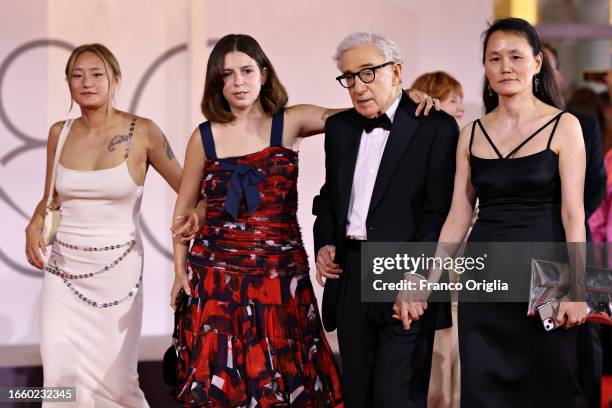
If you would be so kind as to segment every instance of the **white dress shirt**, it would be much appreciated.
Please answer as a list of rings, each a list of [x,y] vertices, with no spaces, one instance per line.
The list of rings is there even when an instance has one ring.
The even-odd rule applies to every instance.
[[[366,221],[372,195],[380,164],[390,131],[380,128],[374,128],[371,133],[362,132],[354,174],[347,218],[346,236],[351,239],[360,240],[366,240],[367,236]],[[395,113],[401,98],[401,93],[385,113],[393,123]]]

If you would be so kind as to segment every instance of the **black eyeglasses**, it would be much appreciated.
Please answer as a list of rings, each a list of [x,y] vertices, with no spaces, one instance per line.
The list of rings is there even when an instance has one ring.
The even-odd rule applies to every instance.
[[[375,79],[376,70],[394,64],[393,60],[380,65],[371,67],[365,68],[361,70],[356,73],[346,73],[335,78],[344,88],[352,88],[355,84],[355,77],[358,76],[363,83],[372,83]]]

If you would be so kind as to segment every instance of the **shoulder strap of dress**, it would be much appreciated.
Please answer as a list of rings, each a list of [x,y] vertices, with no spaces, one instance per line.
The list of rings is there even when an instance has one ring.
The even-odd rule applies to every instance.
[[[477,118],[476,122],[479,126],[485,137],[498,156],[499,158],[503,158],[502,154],[499,151],[486,131],[479,118],[478,120]]]
[[[200,134],[204,148],[205,155],[207,160],[216,160],[216,154],[214,141],[210,121],[206,121],[199,125]]]
[[[550,146],[550,141],[554,132],[559,119],[563,112],[552,118],[530,135],[511,151],[505,158],[509,158],[517,152],[526,144],[542,131],[549,126],[553,122],[557,121],[555,124],[551,134],[547,148],[551,147]]]
[[[476,121],[474,121],[472,125],[472,128],[470,136],[469,147],[469,153],[472,154],[472,149],[473,139],[475,131]]]
[[[550,146],[557,127],[561,117],[567,111],[563,111],[561,112],[552,120],[556,119],[550,136],[548,141],[547,148],[548,149],[550,149]]]
[[[47,209],[52,205],[54,195],[55,187],[55,182],[58,164],[63,147],[64,144],[71,127],[75,119],[67,119],[64,123],[61,131],[59,137],[55,152],[54,161],[47,197]]]
[[[124,160],[128,159],[131,148],[134,130],[137,117],[134,117],[131,122],[128,134],[127,144],[124,156]]]
[[[284,121],[284,108],[281,108],[274,116],[272,122],[272,128],[271,133],[270,146],[282,146],[283,127]]]

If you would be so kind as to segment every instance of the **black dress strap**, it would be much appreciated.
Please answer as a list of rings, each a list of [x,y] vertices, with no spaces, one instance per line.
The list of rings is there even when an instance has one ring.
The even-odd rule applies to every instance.
[[[550,142],[554,133],[560,117],[564,112],[561,112],[543,125],[537,130],[528,137],[522,142],[505,157],[508,158],[515,154],[517,151],[538,134],[552,123],[555,121],[557,121],[554,126],[550,137],[548,142],[547,149],[550,147]]]
[[[216,160],[217,158],[216,154],[214,141],[210,121],[205,122],[200,124],[199,128],[202,141],[207,160]]]
[[[498,156],[500,158],[504,158],[499,151],[484,128],[480,120],[478,118],[476,121],[478,124],[481,130],[488,141]]]
[[[473,138],[474,137],[476,121],[474,121],[473,124],[470,137],[469,146],[469,153],[472,154],[472,150]]]
[[[566,111],[563,111],[556,116],[556,121],[554,125],[553,129],[549,138],[547,146],[547,149],[550,149],[550,146],[557,127],[561,117],[565,112]]]
[[[284,121],[284,108],[282,108],[273,116],[270,142],[270,146],[282,146],[283,127]]]

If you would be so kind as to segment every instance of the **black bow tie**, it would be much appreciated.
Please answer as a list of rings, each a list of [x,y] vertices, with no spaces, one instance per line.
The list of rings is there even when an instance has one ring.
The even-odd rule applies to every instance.
[[[368,118],[364,116],[360,115],[360,121],[362,126],[366,133],[371,133],[374,128],[381,128],[389,131],[391,130],[392,122],[386,114],[382,114],[381,116],[374,118]]]

